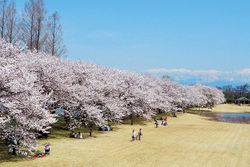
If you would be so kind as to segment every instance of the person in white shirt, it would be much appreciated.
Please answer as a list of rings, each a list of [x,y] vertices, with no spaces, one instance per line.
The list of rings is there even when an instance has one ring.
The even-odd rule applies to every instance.
[[[132,131],[132,140],[133,142],[136,138],[136,133],[134,129]]]

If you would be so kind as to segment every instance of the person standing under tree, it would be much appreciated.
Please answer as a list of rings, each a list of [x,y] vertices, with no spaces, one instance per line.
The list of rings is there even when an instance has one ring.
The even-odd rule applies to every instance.
[[[158,128],[158,122],[155,118],[154,122],[155,121],[156,128]]]

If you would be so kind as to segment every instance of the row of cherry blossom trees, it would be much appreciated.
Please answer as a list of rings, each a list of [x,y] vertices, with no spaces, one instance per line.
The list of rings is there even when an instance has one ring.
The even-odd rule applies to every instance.
[[[78,61],[70,61],[47,55],[43,53],[34,53],[12,45],[0,40],[0,139],[16,141],[20,147],[31,149],[36,147],[36,139],[35,135],[37,131],[46,131],[56,120],[53,111],[58,108],[63,108],[68,119],[68,127],[73,130],[80,127],[88,128],[91,133],[94,128],[105,124],[109,121],[117,123],[121,122],[125,118],[130,118],[132,124],[135,117],[141,117],[147,119],[160,112],[174,112],[195,106],[200,107],[212,106],[224,102],[224,95],[220,90],[203,85],[183,86],[167,78],[161,78],[102,67],[96,65]]]

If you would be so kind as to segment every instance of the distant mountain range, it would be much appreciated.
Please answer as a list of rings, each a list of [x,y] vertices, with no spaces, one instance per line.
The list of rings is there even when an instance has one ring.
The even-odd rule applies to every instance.
[[[236,86],[246,84],[246,82],[236,81],[225,81],[221,80],[209,82],[205,82],[201,80],[195,79],[190,79],[188,80],[183,80],[177,81],[177,82],[187,85],[191,85],[199,83],[204,84],[215,87],[222,87],[228,85]]]
[[[180,83],[190,85],[198,83],[205,84],[211,86],[217,86],[221,87],[226,85],[230,85],[235,86],[242,85],[248,83],[250,86],[250,68],[228,71],[210,69],[212,70],[198,70],[182,68],[169,69],[167,68],[156,68],[154,69],[150,69],[146,71],[150,73],[157,76],[163,77],[162,76],[171,78],[172,79]]]

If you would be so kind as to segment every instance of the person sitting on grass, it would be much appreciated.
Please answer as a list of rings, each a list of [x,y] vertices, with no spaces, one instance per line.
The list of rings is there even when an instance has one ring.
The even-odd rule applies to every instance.
[[[166,121],[162,121],[162,125],[165,126],[167,125]]]
[[[83,139],[83,136],[81,132],[78,132],[78,137],[79,139]]]
[[[49,144],[45,144],[44,150],[45,148],[45,154],[48,155],[50,154],[50,145]]]

